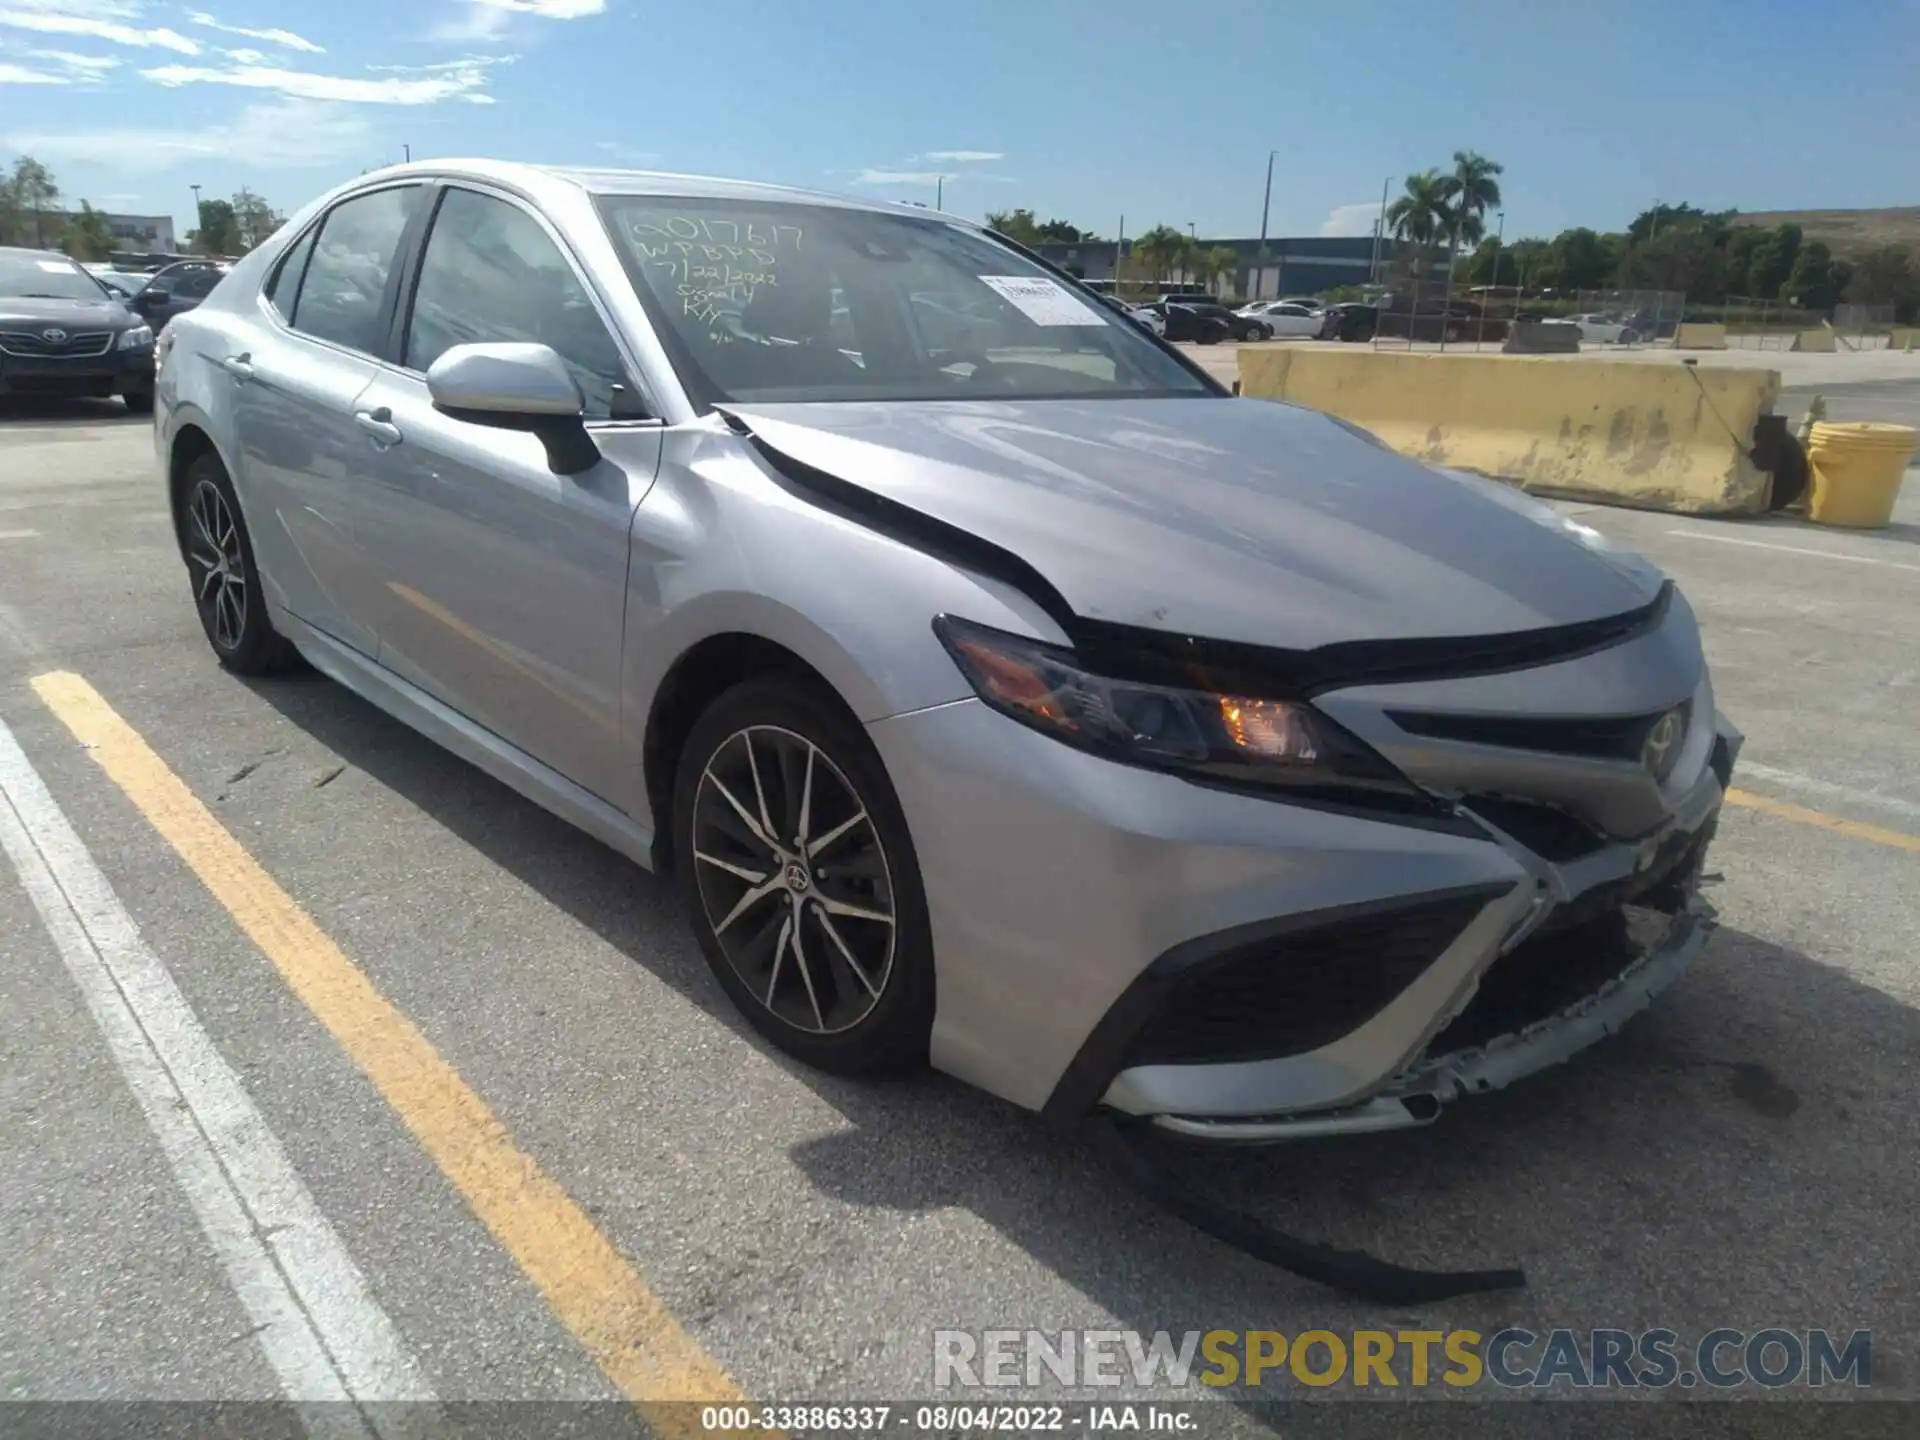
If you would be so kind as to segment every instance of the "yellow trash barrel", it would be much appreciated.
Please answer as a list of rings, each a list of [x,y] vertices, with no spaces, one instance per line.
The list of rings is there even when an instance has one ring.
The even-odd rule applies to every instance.
[[[1820,422],[1812,425],[1809,450],[1811,477],[1808,517],[1815,522],[1845,527],[1878,528],[1889,524],[1905,470],[1920,441],[1920,431],[1904,425],[1862,422],[1842,423]]]

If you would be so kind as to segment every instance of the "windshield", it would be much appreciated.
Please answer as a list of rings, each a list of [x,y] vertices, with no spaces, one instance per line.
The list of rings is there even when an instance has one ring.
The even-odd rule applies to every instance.
[[[107,298],[101,286],[70,261],[56,254],[12,254],[0,254],[0,296],[100,301]]]
[[[1008,399],[1191,396],[1218,393],[1153,342],[1136,324],[1006,247],[943,220],[810,205],[644,196],[603,197],[602,210],[638,290],[689,388],[702,403],[906,399]]]

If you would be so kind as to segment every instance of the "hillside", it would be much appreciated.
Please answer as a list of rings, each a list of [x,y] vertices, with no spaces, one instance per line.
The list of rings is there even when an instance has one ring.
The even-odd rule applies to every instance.
[[[1839,257],[1848,258],[1883,245],[1901,244],[1920,254],[1920,205],[1868,210],[1821,210],[1761,212],[1741,212],[1738,222],[1772,228],[1785,222],[1801,226],[1804,239],[1825,241]]]

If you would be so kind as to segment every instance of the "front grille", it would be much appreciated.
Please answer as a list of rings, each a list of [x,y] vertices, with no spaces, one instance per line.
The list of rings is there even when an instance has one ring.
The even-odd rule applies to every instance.
[[[1422,736],[1500,748],[1633,762],[1640,760],[1650,729],[1669,711],[1665,709],[1651,714],[1621,717],[1543,718],[1504,716],[1478,716],[1402,711],[1389,711],[1389,718],[1405,732]]]
[[[1300,1054],[1332,1042],[1378,1014],[1440,956],[1496,893],[1477,892],[1408,904],[1394,910],[1349,917],[1240,948],[1203,963],[1181,976],[1163,1003],[1134,1038],[1122,1067],[1150,1064],[1223,1063]]]
[[[1544,859],[1558,864],[1582,858],[1608,843],[1600,833],[1570,813],[1550,805],[1506,796],[1475,794],[1462,797],[1462,804]]]
[[[115,334],[110,331],[92,331],[68,332],[65,341],[57,342],[48,340],[43,331],[16,331],[0,331],[0,352],[22,358],[45,358],[68,359],[93,358],[106,354],[113,344]]]

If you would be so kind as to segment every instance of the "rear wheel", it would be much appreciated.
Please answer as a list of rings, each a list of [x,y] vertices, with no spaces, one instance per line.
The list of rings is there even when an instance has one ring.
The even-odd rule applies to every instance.
[[[695,724],[680,757],[675,786],[673,851],[690,920],[714,975],[752,1025],[779,1048],[819,1068],[848,1074],[924,1061],[933,1016],[934,982],[930,929],[921,882],[905,820],[879,757],[859,725],[811,687],[785,679],[749,681],[724,693]]]
[[[281,673],[299,664],[296,648],[273,628],[260,595],[254,553],[231,482],[216,455],[203,455],[189,466],[179,499],[178,530],[189,573],[194,603],[204,631],[222,666],[240,675],[259,676]]]

